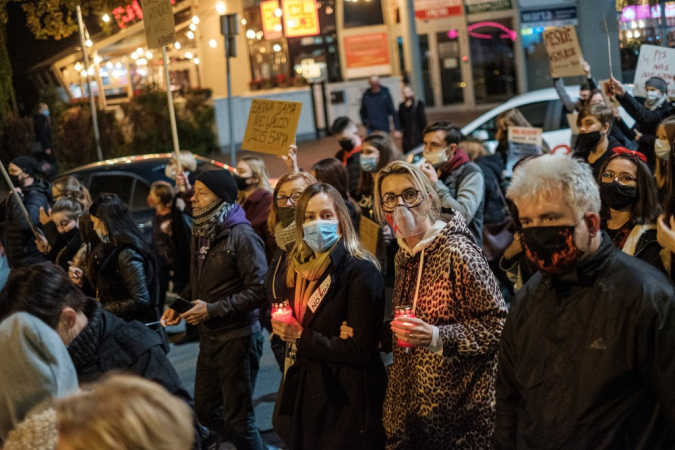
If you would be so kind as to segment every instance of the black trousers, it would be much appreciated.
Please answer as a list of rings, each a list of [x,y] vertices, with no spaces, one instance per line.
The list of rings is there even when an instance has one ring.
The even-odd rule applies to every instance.
[[[260,331],[248,336],[221,341],[204,334],[200,342],[200,352],[198,357],[195,384],[195,409],[200,422],[218,433],[224,438],[232,441],[238,450],[261,450],[265,448],[258,430],[253,405],[253,394],[259,369],[259,362],[262,354],[264,337]]]

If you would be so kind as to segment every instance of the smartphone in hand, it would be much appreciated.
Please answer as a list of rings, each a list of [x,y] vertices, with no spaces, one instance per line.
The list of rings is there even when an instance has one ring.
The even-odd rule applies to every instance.
[[[187,312],[195,306],[194,304],[178,296],[168,307],[172,309],[180,314]]]

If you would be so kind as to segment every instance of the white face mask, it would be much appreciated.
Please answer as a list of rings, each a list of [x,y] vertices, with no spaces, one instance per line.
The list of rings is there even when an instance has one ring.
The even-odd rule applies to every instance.
[[[411,208],[401,205],[395,207],[393,212],[388,215],[390,219],[389,222],[393,229],[396,238],[403,239],[421,234],[425,231],[423,227],[424,223],[424,219],[416,209],[418,207]]]
[[[668,161],[670,152],[670,146],[668,140],[663,140],[657,139],[655,142],[655,152],[658,158]]]
[[[646,95],[648,100],[653,101],[655,101],[661,98],[662,94],[660,91],[647,91]]]
[[[441,150],[424,154],[425,159],[434,166],[444,163],[448,161],[448,157],[447,152],[448,147]]]

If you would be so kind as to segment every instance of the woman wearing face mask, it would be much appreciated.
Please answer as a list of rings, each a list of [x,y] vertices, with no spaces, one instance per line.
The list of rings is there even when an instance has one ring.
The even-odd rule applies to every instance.
[[[269,229],[273,231],[278,249],[271,262],[265,280],[265,288],[268,305],[285,300],[279,296],[285,291],[285,276],[287,268],[286,254],[291,251],[296,242],[297,232],[295,218],[296,205],[303,191],[309,186],[317,182],[308,172],[292,172],[283,175],[277,182],[273,196],[274,200],[270,213],[268,223]],[[271,337],[271,346],[280,368],[283,372],[284,362],[285,343],[274,333]],[[265,309],[269,315],[270,311],[269,306]],[[270,318],[265,318],[269,322]]]
[[[91,204],[91,198],[88,189],[76,178],[72,176],[65,176],[59,178],[52,182],[51,189],[54,202],[66,196],[80,203],[82,211],[88,209]],[[48,244],[52,249],[56,246],[60,236],[55,223],[52,217],[52,208],[46,208],[40,207],[40,226]]]
[[[81,241],[78,228],[78,218],[83,212],[82,204],[75,198],[68,196],[63,196],[53,205],[51,217],[58,234],[56,239],[51,245],[45,238],[40,242],[36,242],[40,250],[47,254],[49,259],[67,271],[74,257],[81,245]]]
[[[607,232],[616,247],[626,253],[651,264],[660,270],[664,270],[660,257],[661,248],[656,238],[656,220],[661,212],[654,180],[646,164],[646,157],[641,153],[618,147],[603,166],[599,177],[600,193],[602,203],[600,214],[602,220],[600,228]]]
[[[396,282],[393,301],[394,309],[409,307],[414,317],[395,317],[391,324],[391,333],[385,333],[385,347],[393,347],[394,361],[390,374],[383,419],[387,435],[387,448],[401,450],[442,450],[457,443],[466,448],[488,448],[494,426],[495,383],[498,344],[507,311],[496,280],[461,215],[455,213],[448,224],[440,220],[440,200],[428,179],[419,169],[405,162],[393,162],[380,171],[375,183],[375,208],[377,217],[393,227],[401,248],[396,257]]]
[[[298,224],[295,246],[289,254],[283,292],[277,291],[277,295],[289,301],[293,315],[283,321],[272,319],[274,333],[287,343],[286,371],[277,400],[274,417],[275,429],[289,449],[356,450],[380,450],[384,448],[384,431],[382,425],[382,405],[386,384],[386,373],[378,352],[378,345],[384,308],[384,284],[376,259],[362,247],[352,226],[340,194],[330,185],[319,183],[306,188],[297,203],[295,219]],[[340,325],[347,320],[354,330],[354,337],[347,340],[339,339]]]
[[[268,265],[277,249],[273,233],[267,225],[268,218],[273,201],[268,172],[264,161],[260,157],[250,156],[241,159],[237,165],[237,172],[234,176],[239,191],[238,200],[245,212],[246,217],[251,223],[252,228],[263,241]]]
[[[354,229],[358,233],[360,225],[360,221],[361,211],[358,204],[349,192],[349,182],[348,169],[335,158],[326,158],[315,163],[312,167],[312,174],[318,182],[328,184],[334,187],[340,193],[346,207]]]
[[[79,217],[77,221],[81,245],[72,260],[72,264],[69,264],[68,273],[70,279],[74,284],[80,288],[87,297],[96,297],[96,290],[93,286],[96,272],[96,262],[94,258],[95,251],[101,242],[97,234],[94,229],[89,212],[85,211]]]
[[[391,162],[404,159],[395,147],[387,135],[374,134],[365,138],[362,144],[360,162],[361,170],[356,200],[359,205],[362,214],[372,220],[374,219],[373,200],[374,178],[377,172]]]
[[[657,128],[655,145],[656,165],[654,175],[660,203],[664,207],[667,188],[667,183],[670,173],[668,170],[668,163],[672,146],[675,142],[675,116],[671,116],[662,121]]]
[[[157,264],[150,248],[141,235],[128,209],[116,194],[102,194],[95,199],[90,208],[90,215],[94,229],[103,244],[97,247],[94,257],[97,265],[94,282],[97,289],[97,296],[103,308],[126,321],[137,320],[145,323],[158,322],[161,315],[158,308],[159,296],[159,288]]]

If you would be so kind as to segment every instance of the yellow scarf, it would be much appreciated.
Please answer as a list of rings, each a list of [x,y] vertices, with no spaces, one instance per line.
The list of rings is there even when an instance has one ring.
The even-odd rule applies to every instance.
[[[320,280],[331,265],[330,254],[337,244],[337,242],[331,248],[317,256],[311,248],[303,242],[302,246],[293,261],[290,262],[293,270],[289,272],[289,276],[286,283],[290,286],[295,285],[295,294],[294,309],[295,316],[299,323],[302,324],[306,309],[310,298],[317,288]],[[295,280],[293,280],[293,273],[295,273]]]

